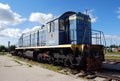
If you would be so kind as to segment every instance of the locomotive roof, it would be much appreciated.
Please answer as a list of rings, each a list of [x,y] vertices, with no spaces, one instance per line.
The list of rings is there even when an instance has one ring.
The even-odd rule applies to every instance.
[[[64,19],[74,14],[78,14],[77,13],[72,11],[67,11],[69,12],[66,12],[56,18],[55,18],[48,22],[46,24],[51,22],[57,19]],[[83,13],[79,12],[77,12],[81,14]],[[88,15],[86,14],[86,16],[90,16]],[[85,15],[84,13],[83,15]]]
[[[64,13],[58,17],[53,19],[53,20],[50,21],[46,23],[46,24],[58,19],[64,19],[72,15],[77,14],[77,13],[72,11],[68,11]],[[24,35],[26,35],[24,36],[31,34],[31,33],[35,33],[37,31],[42,30],[45,26],[46,25],[42,25],[41,28],[37,29],[36,30],[25,33],[21,34]],[[79,11],[78,13],[80,13]],[[81,12],[81,14],[82,14],[82,13]]]
[[[55,18],[52,20],[46,23],[46,24],[55,20],[61,18],[63,19],[70,16],[71,15],[76,14],[76,12],[71,11],[67,11],[69,12],[66,12],[56,18]]]
[[[69,11],[64,13],[58,18],[65,18],[70,16],[74,14],[77,14],[75,13],[77,12]]]

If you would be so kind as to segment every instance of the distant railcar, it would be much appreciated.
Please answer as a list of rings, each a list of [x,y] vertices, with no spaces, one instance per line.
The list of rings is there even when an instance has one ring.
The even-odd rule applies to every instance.
[[[36,60],[40,62],[47,62],[55,64],[61,64],[65,66],[69,66],[73,67],[77,66],[80,69],[84,69],[88,71],[100,69],[102,65],[102,61],[104,61],[104,47],[102,44],[102,32],[98,31],[97,30],[94,34],[92,31],[91,26],[91,20],[89,16],[85,14],[79,13],[81,12],[75,13],[77,12],[68,11],[70,12],[66,12],[59,17],[48,22],[43,26],[39,29],[33,32],[22,34],[22,35],[19,39],[19,47],[18,47],[14,50],[16,51],[15,54],[19,56],[28,57]],[[98,44],[93,44],[93,43],[97,43]],[[96,40],[93,40],[94,39]]]

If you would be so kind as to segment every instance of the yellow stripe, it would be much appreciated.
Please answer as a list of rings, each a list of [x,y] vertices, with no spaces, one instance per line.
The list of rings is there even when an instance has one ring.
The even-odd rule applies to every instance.
[[[38,48],[66,48],[70,47],[71,49],[72,44],[68,44],[66,45],[62,45],[50,46],[39,46],[27,47],[19,47],[15,49],[31,49],[35,48],[33,49]]]
[[[84,18],[79,16],[80,17],[73,16],[75,17],[70,17],[69,20],[73,20],[77,19],[84,20]]]
[[[77,16],[77,19],[84,20],[84,18],[79,16],[78,18]]]
[[[37,49],[50,48],[70,48],[74,51],[75,51],[77,47],[79,50],[79,51],[83,51],[85,44],[65,44],[67,45],[62,45],[50,46],[39,46],[27,47],[20,47],[16,48],[16,50],[25,49]]]
[[[89,20],[88,18],[88,22],[91,22],[90,18]]]
[[[84,20],[84,18],[80,16],[76,17],[75,15],[74,17],[70,17],[69,20],[73,20],[77,19]],[[89,19],[86,21],[91,22],[91,20]],[[66,21],[68,20],[67,18]]]
[[[75,20],[76,18],[76,16],[72,17],[70,17],[69,20]]]

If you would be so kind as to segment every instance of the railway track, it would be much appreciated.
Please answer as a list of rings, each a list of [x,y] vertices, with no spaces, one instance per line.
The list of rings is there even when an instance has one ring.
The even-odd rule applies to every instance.
[[[116,70],[120,71],[120,60],[116,60],[110,59],[108,61],[108,59],[104,62],[103,63],[103,68],[106,69]]]
[[[120,62],[120,60],[116,59],[107,59],[104,61],[109,62]]]
[[[101,72],[96,73],[96,76],[106,78],[106,81],[120,81],[120,60],[110,59],[106,59],[105,63],[104,61],[103,64],[103,68]]]
[[[84,74],[79,76],[80,77],[82,77],[93,80],[93,81],[120,81],[120,71],[107,69],[101,69],[100,71],[93,74],[92,75],[88,74]],[[96,78],[100,78],[97,80],[96,79]],[[77,73],[76,75],[78,75]],[[79,72],[79,74],[80,74],[80,73]],[[84,77],[84,75],[85,75],[85,76]]]
[[[111,81],[115,80],[116,81],[120,81],[120,77],[108,75],[103,73],[98,73],[94,75],[98,77],[106,78],[106,80],[104,81]]]
[[[98,71],[91,75],[87,74],[86,76],[83,76],[89,79],[93,79],[93,80],[98,77],[100,78],[104,78],[104,80],[94,80],[97,81],[120,81],[120,61],[118,60],[105,60],[107,61],[103,62],[103,68],[99,71]]]
[[[101,71],[100,71],[94,75],[97,77],[101,77],[107,79],[104,81],[120,81],[120,60],[108,59],[104,62],[103,63],[103,69],[102,67]]]

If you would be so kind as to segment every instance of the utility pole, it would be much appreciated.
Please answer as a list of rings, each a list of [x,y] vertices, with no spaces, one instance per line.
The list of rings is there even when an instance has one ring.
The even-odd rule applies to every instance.
[[[10,52],[10,41],[8,41],[8,52]]]
[[[86,15],[88,15],[88,10],[86,8]]]

